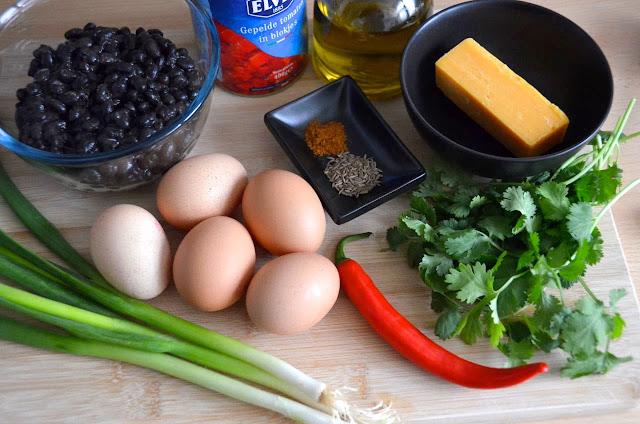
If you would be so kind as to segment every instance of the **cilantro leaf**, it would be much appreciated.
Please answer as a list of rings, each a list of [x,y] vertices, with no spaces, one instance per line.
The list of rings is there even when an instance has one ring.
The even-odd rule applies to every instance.
[[[467,202],[464,203],[459,203],[457,202],[452,204],[447,207],[447,212],[453,215],[457,218],[465,218],[469,215],[470,211],[469,204],[468,206]]]
[[[444,243],[446,252],[452,257],[463,263],[469,263],[478,259],[485,254],[489,246],[488,240],[486,235],[476,230],[469,229],[452,234]]]
[[[525,338],[517,342],[512,338],[506,343],[502,343],[498,345],[499,350],[510,359],[505,366],[509,367],[513,367],[526,364],[526,360],[530,359],[533,355],[535,351],[535,347],[529,339]]]
[[[520,256],[518,260],[517,269],[518,271],[527,267],[532,264],[535,258],[533,252],[529,250],[527,250]]]
[[[491,344],[495,348],[497,348],[505,332],[505,327],[500,320],[496,322],[493,316],[495,314],[485,314],[485,324],[487,331]]]
[[[425,199],[421,197],[413,196],[410,202],[410,207],[419,215],[423,215],[428,223],[434,224],[437,222],[437,218],[434,207],[430,206]]]
[[[587,240],[591,240],[591,228],[593,223],[592,208],[589,203],[576,203],[571,205],[569,213],[567,217],[567,227],[571,236],[578,241]]]
[[[527,217],[531,218],[535,215],[536,207],[531,194],[520,187],[508,187],[503,194],[503,199],[500,204],[507,211],[516,211]]]
[[[430,306],[433,311],[439,313],[444,311],[449,308],[449,300],[442,294],[438,292],[433,291],[431,294],[432,297]]]
[[[595,351],[588,355],[581,355],[568,359],[568,363],[562,370],[562,375],[574,379],[580,377],[597,373],[605,374],[619,364],[631,361],[633,357],[626,357],[620,358],[608,352],[604,353],[600,351]]]
[[[461,301],[471,304],[481,297],[490,294],[489,289],[493,283],[493,276],[491,271],[487,271],[485,263],[477,263],[472,266],[464,264],[460,264],[458,269],[452,268],[445,278],[449,290],[457,291],[456,296]]]
[[[477,225],[482,228],[488,231],[490,237],[499,239],[500,240],[504,240],[512,235],[511,230],[511,221],[508,217],[502,216],[489,216],[480,220]]]
[[[570,203],[568,197],[568,188],[565,184],[549,181],[540,185],[536,191],[541,197],[539,201],[540,208],[545,218],[550,220],[557,221],[563,220],[569,211]]]
[[[625,321],[624,321],[620,315],[620,314],[616,313],[613,317],[613,328],[611,332],[611,339],[616,339],[620,337],[621,337],[623,329],[626,325]]]
[[[389,246],[389,250],[396,251],[400,246],[408,241],[408,239],[400,230],[397,226],[395,226],[388,229],[386,235],[386,239]]]
[[[532,343],[539,349],[547,353],[549,353],[560,346],[560,340],[556,338],[556,339],[552,338],[549,334],[543,331],[538,331],[532,335]]]
[[[441,253],[437,253],[433,255],[427,254],[423,255],[422,261],[420,262],[419,267],[420,271],[429,274],[433,274],[434,270],[438,275],[442,276],[446,276],[454,265],[452,259],[446,255]]]
[[[587,296],[576,303],[576,311],[566,318],[561,328],[562,348],[573,355],[582,354],[588,354],[595,350],[597,346],[601,346],[606,342],[608,333],[609,335],[614,328],[613,318],[605,313],[604,307],[601,302],[596,302],[592,298]]]
[[[512,281],[507,288],[500,293],[497,299],[498,312],[500,317],[506,317],[517,311],[526,305],[529,294],[529,282],[527,277],[529,274],[525,275]]]
[[[474,308],[466,314],[461,323],[464,323],[464,327],[460,328],[460,339],[467,344],[471,345],[476,342],[478,337],[482,337],[483,333],[483,326],[480,317],[482,309],[478,308]]]
[[[552,336],[556,336],[560,330],[560,326],[568,315],[571,314],[571,309],[567,307],[563,307],[560,302],[559,299],[543,291],[533,316],[533,323],[539,328],[543,330]]]
[[[582,202],[586,202],[600,204],[606,203],[614,197],[618,189],[622,184],[621,175],[621,171],[615,163],[602,170],[594,169],[579,179],[575,184],[575,189],[578,200]]]
[[[585,259],[589,265],[595,265],[600,261],[603,256],[603,241],[600,235],[600,232],[597,227],[596,227],[592,233],[592,237],[589,243],[589,250],[588,254]]]
[[[477,196],[473,197],[469,205],[470,209],[478,208],[479,207],[487,203],[488,201],[486,197],[485,196],[475,195]]]
[[[617,307],[616,306],[618,301],[622,298],[627,295],[627,291],[626,290],[622,288],[623,289],[612,289],[609,294],[610,299],[609,306],[610,311],[614,313],[618,313]]]
[[[424,252],[423,242],[418,240],[414,240],[409,243],[407,251],[407,257],[408,265],[412,268],[416,268],[421,262]]]
[[[440,316],[436,322],[435,333],[441,340],[446,340],[452,337],[456,330],[461,320],[461,315],[459,309],[456,308],[452,309],[448,309]]]
[[[434,229],[429,224],[424,221],[420,219],[416,219],[408,216],[406,216],[401,220],[407,227],[415,232],[421,238],[426,241],[433,241],[435,234]]]

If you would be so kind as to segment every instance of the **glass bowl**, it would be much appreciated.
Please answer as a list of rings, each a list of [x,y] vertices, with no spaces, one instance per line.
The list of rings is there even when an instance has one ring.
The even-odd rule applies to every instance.
[[[187,155],[192,150],[208,116],[212,91],[219,66],[220,55],[218,35],[207,13],[196,0],[138,0],[134,1],[74,0],[23,0],[0,15],[0,144],[67,186],[84,191],[116,191],[134,188],[154,180]],[[32,82],[32,78],[27,75],[33,51],[43,43],[55,48],[64,41],[64,33],[71,28],[81,28],[90,22],[107,27],[128,27],[134,32],[139,26],[148,29],[157,28],[163,31],[165,37],[180,47],[186,48],[205,78],[202,88],[183,113],[157,133],[141,142],[112,151],[85,156],[53,153],[33,148],[18,141],[18,132],[15,120],[16,90]]]

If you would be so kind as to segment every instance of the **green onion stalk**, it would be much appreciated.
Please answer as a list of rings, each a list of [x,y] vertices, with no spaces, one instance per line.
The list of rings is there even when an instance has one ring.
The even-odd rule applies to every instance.
[[[354,409],[343,399],[340,391],[332,391],[324,384],[303,373],[286,362],[241,342],[172,315],[117,291],[69,244],[55,227],[23,196],[0,165],[0,193],[23,223],[52,251],[79,274],[48,261],[21,245],[5,233],[0,230],[0,275],[25,288],[28,292],[0,283],[0,305],[65,330],[72,336],[60,336],[2,318],[0,337],[32,346],[53,350],[62,350],[72,353],[118,360],[157,370],[209,388],[258,406],[277,411],[290,418],[304,422],[337,422],[394,423],[395,413],[385,404],[369,409]],[[215,370],[274,390],[291,398],[284,398],[226,377],[211,370]],[[168,335],[127,320],[122,316],[128,316],[170,334]],[[34,336],[30,338],[14,337],[17,327]],[[195,378],[196,370],[203,374]],[[99,347],[106,349],[102,355]]]
[[[93,340],[87,340],[76,337],[56,334],[21,323],[0,315],[0,338],[30,346],[54,351],[115,360],[155,370],[218,392],[230,397],[279,413],[288,418],[302,423],[341,424],[345,421],[289,399],[254,387],[231,378],[167,354],[150,352]]]

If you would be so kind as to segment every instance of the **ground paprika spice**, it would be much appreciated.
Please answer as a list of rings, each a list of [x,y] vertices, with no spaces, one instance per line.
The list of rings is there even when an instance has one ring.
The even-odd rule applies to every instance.
[[[331,121],[321,125],[318,120],[313,120],[306,128],[304,136],[307,145],[312,152],[317,156],[321,156],[330,155],[335,156],[347,150],[346,142],[347,138],[343,124],[335,121]]]

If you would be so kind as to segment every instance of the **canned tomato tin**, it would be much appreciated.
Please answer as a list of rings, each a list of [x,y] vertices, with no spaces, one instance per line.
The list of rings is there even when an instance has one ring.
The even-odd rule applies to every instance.
[[[307,22],[305,10],[306,0],[201,0],[204,5],[209,7],[221,41],[221,63],[217,84],[229,91],[244,95],[259,95],[268,94],[290,85],[303,71],[307,63]]]

